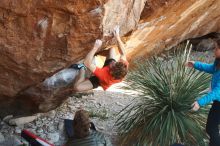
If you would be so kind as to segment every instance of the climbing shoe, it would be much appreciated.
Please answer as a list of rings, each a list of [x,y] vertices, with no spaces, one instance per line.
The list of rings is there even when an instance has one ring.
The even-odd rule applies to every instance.
[[[80,64],[73,64],[68,68],[78,69],[85,68],[86,70],[86,66],[82,63]]]

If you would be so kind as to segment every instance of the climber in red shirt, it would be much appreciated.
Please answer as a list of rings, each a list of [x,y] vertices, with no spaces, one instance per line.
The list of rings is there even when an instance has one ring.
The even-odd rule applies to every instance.
[[[119,28],[117,25],[114,30],[114,35],[116,38],[119,48],[120,58],[117,62],[115,59],[115,52],[114,48],[110,48],[109,52],[109,56],[106,59],[103,67],[101,68],[97,67],[92,61],[96,52],[98,51],[102,44],[102,40],[96,40],[95,44],[93,48],[87,55],[84,61],[84,64],[75,64],[71,66],[74,68],[80,69],[80,72],[78,76],[74,85],[74,89],[76,92],[80,92],[90,90],[96,88],[100,86],[105,90],[109,88],[112,84],[118,83],[122,81],[126,75],[128,71],[128,63],[126,57],[124,46],[124,45],[120,38],[119,33]],[[85,68],[88,68],[93,74],[94,75],[89,78],[85,78]]]

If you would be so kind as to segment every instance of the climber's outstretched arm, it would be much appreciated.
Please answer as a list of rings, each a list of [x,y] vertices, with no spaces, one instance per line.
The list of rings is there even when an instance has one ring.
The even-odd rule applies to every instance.
[[[122,42],[119,34],[120,31],[119,26],[116,26],[114,29],[114,35],[116,38],[118,44],[119,50],[121,57],[120,55],[120,59],[126,60],[126,56],[125,47],[124,43]]]
[[[92,61],[94,57],[95,54],[101,46],[102,45],[102,41],[100,40],[96,40],[96,41],[92,50],[89,52],[84,60],[84,63],[87,68],[92,72],[94,72],[96,68],[96,65],[92,63]]]

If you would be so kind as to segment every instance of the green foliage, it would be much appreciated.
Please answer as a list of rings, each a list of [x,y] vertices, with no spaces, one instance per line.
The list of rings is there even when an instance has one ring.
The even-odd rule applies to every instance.
[[[117,126],[122,138],[122,145],[126,145],[169,146],[176,142],[191,146],[201,146],[206,145],[204,141],[207,137],[204,130],[206,121],[207,109],[202,108],[197,112],[191,112],[191,104],[199,97],[200,97],[206,93],[209,86],[210,79],[210,75],[194,70],[195,69],[184,67],[190,52],[187,44],[186,46],[181,45],[164,55],[167,57],[153,57],[147,60],[145,59],[140,59],[136,64],[136,68],[130,72],[127,78],[128,84],[127,89],[136,91],[139,94],[134,94],[135,98],[132,103],[123,109],[119,114],[115,125]]]
[[[99,118],[103,120],[105,120],[109,118],[108,114],[108,110],[106,108],[100,109],[100,107],[97,111],[97,109],[91,109],[93,108],[89,109],[89,116],[91,117],[95,117]]]

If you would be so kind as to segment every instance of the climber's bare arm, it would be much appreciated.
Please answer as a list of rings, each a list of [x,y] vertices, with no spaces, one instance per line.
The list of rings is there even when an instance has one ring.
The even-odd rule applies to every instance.
[[[125,46],[120,37],[119,32],[120,31],[119,26],[116,26],[114,29],[114,35],[116,38],[118,44],[120,55],[120,59],[127,60],[126,57]]]
[[[100,40],[96,40],[96,41],[93,48],[87,55],[84,61],[85,66],[92,72],[94,72],[96,68],[96,65],[92,63],[92,61],[96,52],[98,51],[102,44],[102,41]]]

